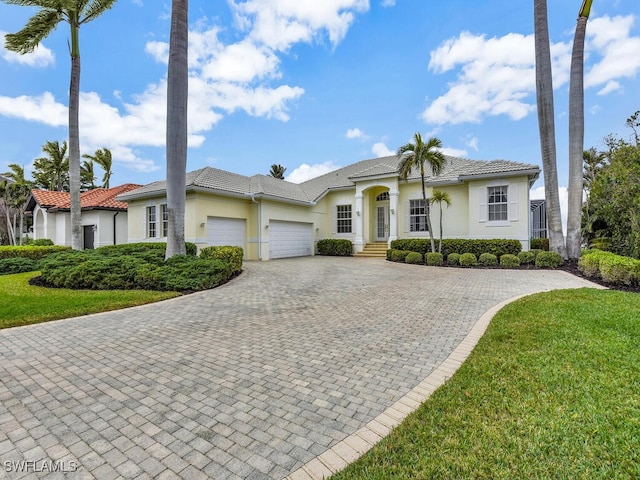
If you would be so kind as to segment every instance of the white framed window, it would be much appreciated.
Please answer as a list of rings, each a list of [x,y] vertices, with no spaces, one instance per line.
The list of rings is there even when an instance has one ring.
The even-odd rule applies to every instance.
[[[502,185],[500,186],[491,186],[487,188],[488,199],[487,203],[488,207],[488,221],[507,221],[509,216],[508,187],[507,185]]]
[[[161,229],[162,233],[162,237],[167,237],[168,235],[168,211],[167,204],[161,204],[160,206],[162,221],[162,225]]]
[[[426,214],[426,206],[428,203],[428,199],[426,205],[424,200],[424,199],[409,200],[409,232],[428,232],[428,226]]]
[[[157,224],[156,205],[146,207],[147,219],[147,238],[155,238],[157,234]]]
[[[336,207],[337,229],[337,233],[352,233],[352,205],[337,205]]]

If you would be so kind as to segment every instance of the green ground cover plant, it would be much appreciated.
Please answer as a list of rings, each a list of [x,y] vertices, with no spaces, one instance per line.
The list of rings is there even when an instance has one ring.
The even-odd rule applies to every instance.
[[[332,479],[415,479],[491,478],[496,479],[529,478],[639,478],[640,472],[640,402],[640,349],[640,294],[609,290],[580,289],[548,292],[529,296],[507,306],[499,312],[470,356],[454,376],[377,446]]]
[[[0,328],[5,328],[113,310],[154,302],[178,296],[178,292],[163,292],[140,290],[115,290],[109,291],[54,289],[35,286],[29,284],[29,280],[38,274],[38,272],[16,274],[0,276]]]

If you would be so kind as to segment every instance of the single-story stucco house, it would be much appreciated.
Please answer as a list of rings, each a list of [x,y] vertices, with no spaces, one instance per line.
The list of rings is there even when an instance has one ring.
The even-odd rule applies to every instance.
[[[115,198],[119,195],[140,188],[138,184],[124,184],[110,189],[98,188],[81,193],[81,219],[83,231],[84,249],[92,249],[102,246],[127,243],[128,236],[127,203]],[[33,216],[33,239],[49,238],[57,245],[71,246],[70,194],[66,192],[33,189],[27,203],[26,213]]]
[[[400,238],[428,238],[428,232],[419,173],[415,173],[405,182],[398,177],[398,157],[390,156],[357,162],[300,184],[295,184],[264,175],[245,176],[209,167],[190,172],[186,177],[185,238],[201,247],[212,245],[235,245],[243,247],[248,260],[263,260],[314,254],[316,241],[326,238],[342,238],[352,241],[356,252],[362,251],[367,243],[388,242]],[[518,239],[527,250],[531,236],[529,216],[530,208],[529,191],[541,172],[538,166],[502,160],[477,161],[447,156],[446,166],[440,175],[426,177],[427,197],[436,189],[448,192],[452,206],[443,205],[443,237],[484,239],[499,238]],[[129,242],[167,241],[166,182],[162,181],[119,195],[118,199],[128,203]],[[434,236],[439,237],[439,207],[435,205],[430,208]]]

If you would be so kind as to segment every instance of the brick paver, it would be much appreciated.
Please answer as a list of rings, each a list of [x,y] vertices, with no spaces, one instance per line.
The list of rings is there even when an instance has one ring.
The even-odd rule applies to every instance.
[[[246,264],[246,273],[225,287],[143,307],[0,331],[0,474],[0,478],[194,478],[282,478],[304,467],[313,476],[348,460],[397,423],[407,408],[417,404],[410,393],[457,348],[483,313],[496,304],[514,296],[553,289],[591,285],[564,272],[540,271],[443,269],[395,264],[376,259],[315,257]],[[63,473],[4,471],[5,462],[28,461],[68,470],[77,465],[77,471]]]

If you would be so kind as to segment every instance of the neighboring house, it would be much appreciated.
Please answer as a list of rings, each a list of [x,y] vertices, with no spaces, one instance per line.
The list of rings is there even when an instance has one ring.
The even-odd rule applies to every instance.
[[[263,260],[314,254],[316,241],[326,238],[343,238],[352,241],[356,252],[360,252],[368,242],[387,242],[399,238],[429,238],[419,174],[414,174],[406,181],[400,180],[397,173],[398,157],[391,156],[361,161],[300,184],[295,184],[263,175],[248,177],[209,167],[188,173],[186,177],[185,238],[201,247],[212,245],[236,245],[244,248],[246,259]],[[426,178],[428,198],[436,188],[448,192],[452,202],[450,207],[443,206],[443,229],[445,238],[507,238],[521,241],[525,250],[529,248],[530,231],[529,212],[529,190],[541,172],[538,166],[501,160],[489,161],[475,161],[447,156],[447,164],[440,176]],[[150,241],[167,241],[166,182],[156,182],[117,197],[129,203],[129,242]],[[438,206],[430,208],[435,237],[439,237]]]
[[[81,219],[83,231],[84,249],[91,249],[107,245],[126,243],[128,238],[127,203],[122,201],[116,200],[116,196],[142,187],[135,184],[126,184],[108,189],[98,188],[81,193]],[[33,189],[27,204],[26,213],[33,216],[33,239],[49,238],[57,245],[71,246],[70,193],[64,192]]]

